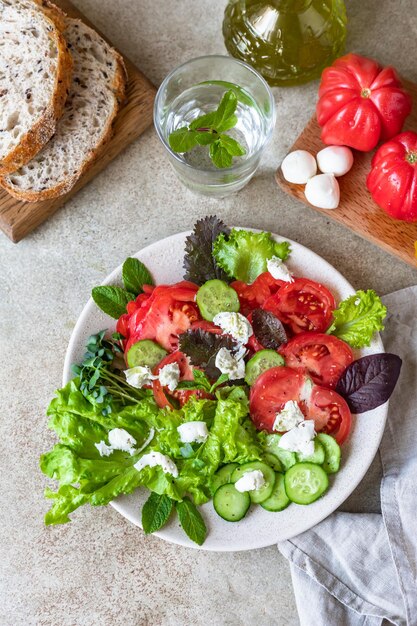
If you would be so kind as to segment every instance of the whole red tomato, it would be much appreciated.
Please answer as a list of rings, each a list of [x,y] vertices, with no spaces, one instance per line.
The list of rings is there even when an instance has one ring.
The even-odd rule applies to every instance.
[[[396,71],[391,67],[382,68],[376,61],[354,54],[349,54],[336,60],[333,65],[324,70],[319,90],[319,100],[317,106],[317,120],[322,129],[321,139],[325,144],[345,145],[361,151],[370,151],[376,146],[380,139],[385,140],[392,138],[401,131],[405,119],[411,111],[412,101],[410,96],[403,88]]]
[[[412,222],[417,221],[417,136],[415,132],[408,131],[400,134],[380,147],[375,154],[372,161],[372,168],[367,178],[367,186],[375,202],[390,215],[397,219]]]

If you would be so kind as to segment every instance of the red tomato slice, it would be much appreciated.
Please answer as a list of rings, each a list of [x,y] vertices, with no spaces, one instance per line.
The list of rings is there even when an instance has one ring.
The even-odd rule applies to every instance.
[[[268,298],[279,290],[285,283],[280,280],[274,279],[269,272],[261,273],[252,284],[247,284],[241,281],[234,281],[229,285],[237,292],[241,307],[240,312],[247,315],[256,308],[261,307]]]
[[[284,357],[287,366],[295,368],[304,368],[315,383],[327,387],[335,387],[338,380],[345,369],[354,359],[353,353],[350,347],[335,336],[312,332],[310,333],[301,333],[282,346],[279,351]]]
[[[283,408],[286,402],[290,400],[297,401],[306,419],[314,419],[316,431],[331,434],[339,444],[343,443],[349,434],[351,426],[351,415],[347,404],[343,398],[333,390],[314,385],[309,398],[304,397],[305,386],[308,379],[303,370],[286,367],[278,367],[269,369],[257,379],[250,392],[250,416],[257,430],[265,430],[272,433],[276,416]]]
[[[172,392],[166,387],[162,387],[158,379],[152,383],[154,397],[157,404],[160,408],[168,407],[172,409],[177,408],[175,405],[179,404],[181,407],[188,402],[191,396],[196,396],[199,398],[208,398],[212,396],[201,390],[176,390]],[[172,363],[178,363],[180,371],[180,381],[189,380],[193,380],[193,370],[186,355],[179,350],[168,355],[158,364],[154,370],[154,374],[158,374],[161,369],[166,365]]]
[[[340,446],[346,440],[351,428],[351,414],[348,406],[345,400],[333,390],[318,386],[314,386],[312,392],[308,405],[308,419],[314,419],[316,432],[322,432],[332,435]]]
[[[272,296],[264,303],[263,308],[272,312],[283,322],[293,334],[297,334],[308,331],[323,332],[330,326],[333,311],[336,307],[335,299],[328,289],[315,281],[303,278],[298,278],[294,282],[285,284],[276,294]]]
[[[178,335],[184,332],[191,327],[192,323],[200,319],[200,315],[194,299],[199,287],[188,281],[183,281],[171,286],[160,286],[155,288],[147,299],[141,302],[139,307],[134,311],[129,320],[129,339],[126,346],[125,351],[134,343],[142,339],[150,339],[155,341],[170,352],[178,349]]]
[[[266,430],[272,433],[277,413],[283,409],[286,402],[292,400],[299,402],[301,394],[305,381],[305,373],[301,370],[297,370],[287,367],[276,367],[268,370],[258,377],[250,392],[250,415],[255,427],[259,430]],[[304,411],[302,402],[300,408]]]
[[[204,331],[209,332],[213,334],[222,334],[222,329],[211,322],[204,320],[198,320],[200,321],[193,322],[191,326],[192,331],[193,330],[200,329]]]

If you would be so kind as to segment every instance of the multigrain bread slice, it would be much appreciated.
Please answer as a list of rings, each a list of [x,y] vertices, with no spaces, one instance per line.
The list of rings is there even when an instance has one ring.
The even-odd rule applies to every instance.
[[[63,112],[71,81],[72,67],[72,58],[67,48],[67,43],[60,31],[61,19],[60,12],[54,10],[46,3],[28,0],[0,0],[0,174],[4,175],[17,169],[32,159],[49,140],[55,132],[57,123]]]
[[[79,20],[66,18],[66,27],[64,34],[73,57],[74,67],[70,91],[62,118],[58,123],[56,133],[46,146],[28,163],[17,171],[0,179],[0,184],[10,193],[20,199],[28,201],[37,201],[56,197],[67,193],[86,169],[90,166],[99,154],[102,147],[112,135],[112,123],[124,98],[126,81],[126,72],[120,55],[113,49],[93,30]]]

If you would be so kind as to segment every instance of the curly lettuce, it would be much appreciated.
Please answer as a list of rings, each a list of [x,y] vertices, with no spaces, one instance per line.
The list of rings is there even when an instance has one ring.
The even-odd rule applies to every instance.
[[[384,329],[383,322],[388,311],[374,290],[360,291],[341,302],[339,306],[333,313],[333,323],[327,331],[328,334],[332,334],[343,340],[354,348],[361,348],[370,345],[374,333]]]
[[[222,268],[230,278],[234,278],[247,283],[252,283],[259,275],[267,270],[267,260],[275,256],[283,260],[287,258],[290,252],[290,245],[288,241],[276,242],[268,232],[262,232],[258,233],[245,230],[232,229],[230,234],[221,233],[216,239],[213,245],[213,256],[218,266]]]
[[[70,521],[69,515],[84,503],[94,506],[105,505],[121,494],[129,494],[141,485],[160,495],[164,494],[180,503],[189,493],[197,505],[206,502],[211,498],[210,487],[211,478],[221,464],[234,461],[243,462],[260,458],[260,452],[253,427],[248,417],[248,399],[242,388],[221,389],[216,400],[200,400],[192,397],[182,409],[174,411],[158,408],[151,397],[126,406],[113,402],[111,414],[103,416],[99,406],[91,404],[79,390],[79,379],[74,379],[56,394],[48,409],[49,425],[61,439],[51,450],[41,456],[40,467],[44,474],[59,483],[55,492],[48,488],[44,494],[53,502],[45,517],[45,524],[60,524]],[[101,456],[95,444],[108,441],[108,432],[114,428],[123,428],[136,439],[137,455],[115,450],[108,456]],[[139,471],[134,466],[142,455],[153,450],[169,456],[178,468],[178,477],[163,473],[161,467],[145,467]],[[177,428],[182,423],[196,420],[205,422],[210,433],[204,444],[182,444]]]

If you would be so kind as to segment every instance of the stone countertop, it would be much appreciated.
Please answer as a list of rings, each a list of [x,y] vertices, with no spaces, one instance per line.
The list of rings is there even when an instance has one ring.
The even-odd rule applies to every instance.
[[[42,519],[47,506],[41,495],[46,482],[38,469],[38,455],[49,448],[55,437],[46,429],[45,409],[56,387],[60,385],[64,355],[71,331],[93,287],[128,256],[155,240],[189,228],[197,218],[215,212],[228,223],[271,230],[301,242],[334,264],[357,288],[374,288],[382,294],[416,283],[416,271],[337,224],[281,193],[274,182],[273,172],[313,112],[318,83],[298,88],[275,90],[278,118],[274,139],[255,178],[241,193],[221,201],[191,195],[175,178],[153,129],[149,130],[60,211],[17,246],[0,234],[0,344],[2,349],[0,451],[2,474],[0,494],[0,626],[80,626],[237,625],[248,624],[295,626],[298,622],[287,563],[274,547],[253,552],[220,554],[191,551],[145,535],[110,508],[82,508],[73,515],[73,524],[45,529]],[[192,57],[224,51],[220,27],[225,0],[140,0],[75,0],[88,17],[158,85],[173,67]],[[403,75],[417,81],[417,71],[412,53],[417,33],[415,1],[348,0],[349,32],[347,49],[379,58],[382,63],[394,63]],[[358,506],[375,497],[367,482],[358,487]]]

